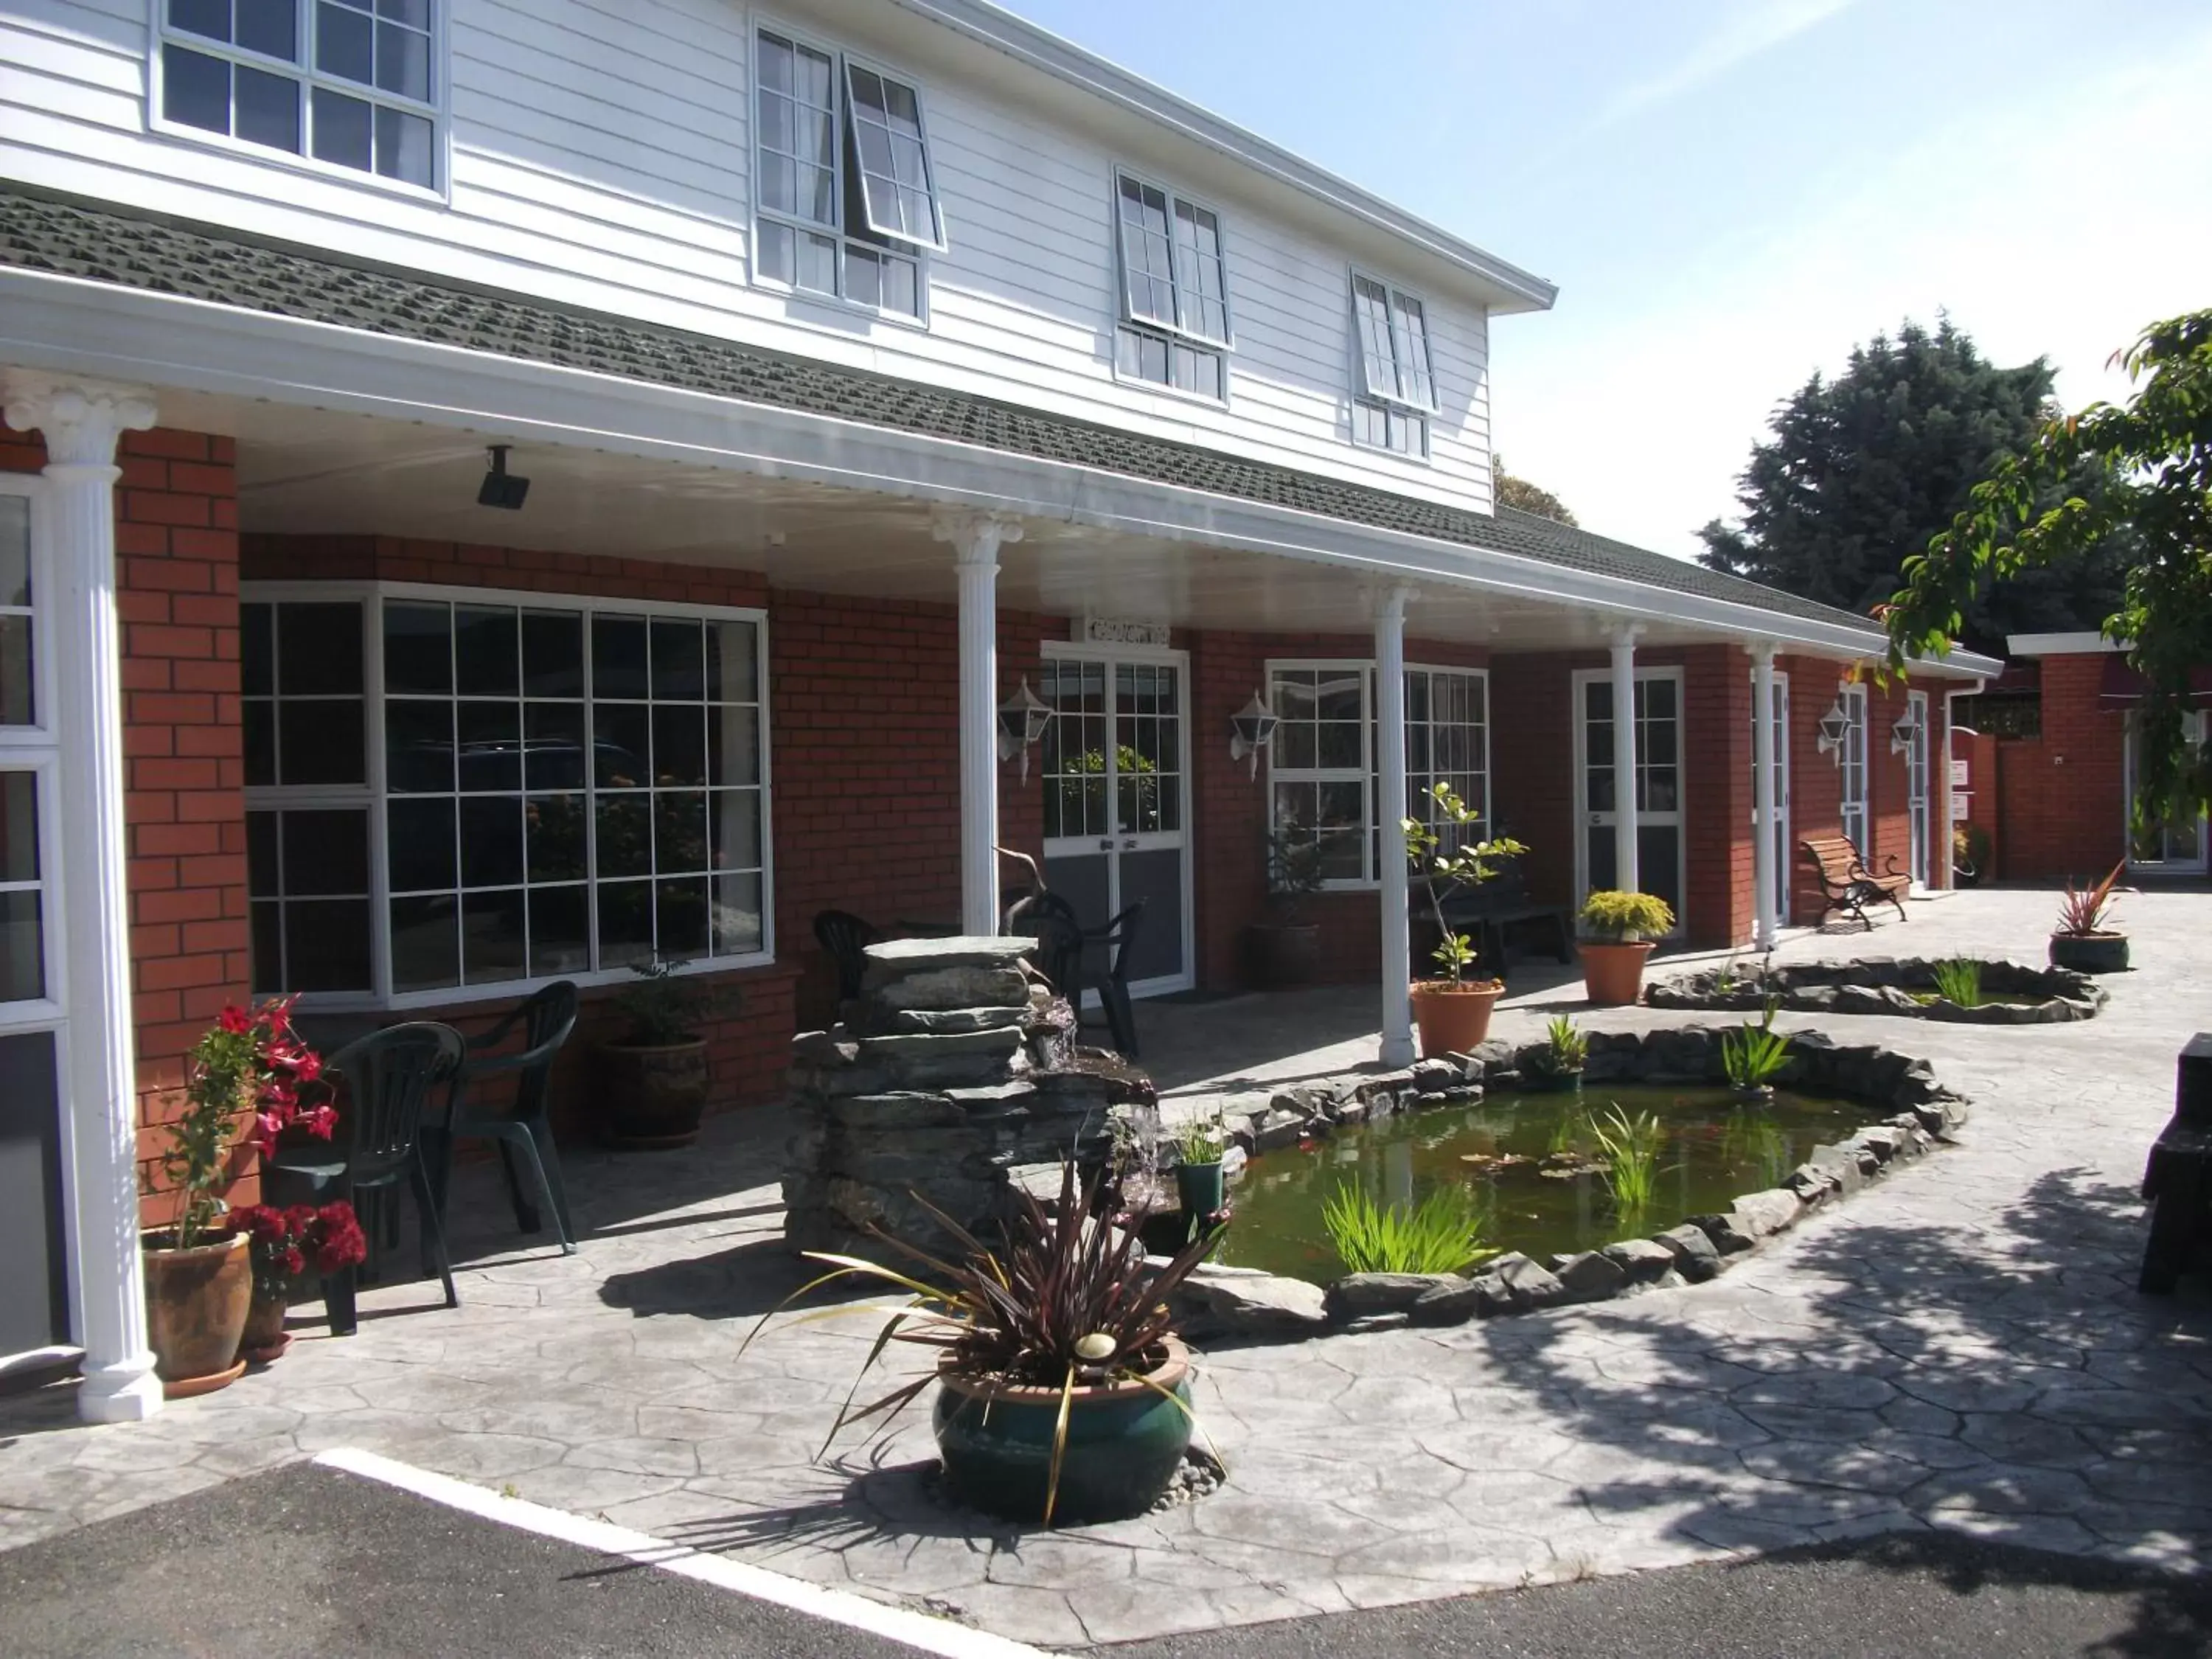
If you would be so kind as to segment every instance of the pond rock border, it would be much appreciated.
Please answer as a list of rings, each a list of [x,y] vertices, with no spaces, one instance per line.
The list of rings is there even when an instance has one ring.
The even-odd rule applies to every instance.
[[[1986,1003],[1970,1008],[1939,997],[1929,1002],[1911,994],[1935,992],[1936,960],[1868,958],[1844,962],[1770,964],[1747,970],[1723,968],[1701,970],[1652,982],[1644,992],[1647,1006],[1667,1009],[1759,1011],[1771,999],[1787,1012],[1820,1014],[1886,1015],[1982,1024],[2037,1024],[2067,1023],[2092,1018],[2104,1008],[2108,993],[2090,975],[2061,968],[2035,968],[2004,960],[1978,960],[1983,992],[1994,996],[2027,996],[2042,999],[2033,1004]]]
[[[1444,1326],[1710,1280],[1770,1238],[1936,1147],[1966,1118],[1966,1102],[1936,1082],[1929,1062],[1877,1045],[1847,1045],[1814,1031],[1792,1034],[1790,1063],[1776,1081],[1792,1088],[1846,1097],[1884,1115],[1838,1143],[1818,1146],[1779,1187],[1737,1196],[1724,1213],[1698,1215],[1656,1234],[1539,1262],[1517,1251],[1491,1258],[1471,1274],[1354,1273],[1325,1285],[1209,1262],[1187,1279],[1177,1301],[1178,1328],[1194,1340],[1291,1338],[1405,1325]],[[1394,1113],[1476,1103],[1489,1088],[1545,1087],[1547,1045],[1488,1043],[1471,1054],[1422,1061],[1404,1071],[1348,1074],[1231,1098],[1223,1114],[1231,1140],[1248,1153],[1325,1139],[1337,1127]],[[1584,1086],[1620,1082],[1700,1086],[1725,1082],[1720,1044],[1729,1028],[1695,1025],[1639,1033],[1591,1032]]]

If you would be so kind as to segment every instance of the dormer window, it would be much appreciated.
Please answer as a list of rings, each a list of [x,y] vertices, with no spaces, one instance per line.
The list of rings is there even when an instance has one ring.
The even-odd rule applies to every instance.
[[[439,188],[439,101],[444,95],[434,0],[161,0],[156,53],[155,124],[174,131],[216,136],[332,167],[429,190]]]
[[[927,291],[925,253],[946,245],[919,88],[876,68],[771,29],[757,33],[756,275],[769,284],[916,319],[923,318]]]
[[[1437,408],[1425,309],[1419,297],[1356,271],[1352,277],[1353,372],[1352,428],[1354,442],[1418,458],[1428,453],[1428,418]]]
[[[1217,213],[1156,185],[1122,172],[1116,179],[1116,218],[1122,307],[1117,343],[1116,370],[1121,376],[1216,399],[1226,397],[1225,354],[1232,344],[1220,221]]]

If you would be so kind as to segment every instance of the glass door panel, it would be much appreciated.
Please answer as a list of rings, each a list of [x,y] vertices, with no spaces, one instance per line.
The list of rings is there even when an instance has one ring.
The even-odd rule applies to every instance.
[[[2138,828],[2133,823],[2133,807],[2141,773],[2141,732],[2138,719],[2131,714],[2127,721],[2125,811],[2128,814],[2130,861],[2135,866],[2179,873],[2203,872],[2207,864],[2207,823],[2203,818],[2171,819],[2162,816]],[[2205,740],[2206,715],[2203,710],[2187,710],[2182,715],[2184,741],[2192,746],[2201,745]]]
[[[1663,898],[1680,919],[1682,913],[1683,863],[1681,686],[1675,670],[1640,671],[1635,687],[1638,757],[1635,783],[1640,890]],[[1610,677],[1589,677],[1581,681],[1582,748],[1578,780],[1583,838],[1583,894],[1614,886],[1620,878],[1616,860],[1617,785],[1613,762],[1613,720]]]

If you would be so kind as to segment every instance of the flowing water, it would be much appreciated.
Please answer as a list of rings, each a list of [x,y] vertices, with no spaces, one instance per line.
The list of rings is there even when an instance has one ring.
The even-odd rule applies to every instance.
[[[1475,1106],[1390,1115],[1371,1124],[1343,1127],[1310,1148],[1285,1148],[1255,1158],[1230,1190],[1233,1217],[1218,1260],[1321,1283],[1343,1273],[1322,1220],[1322,1207],[1340,1185],[1357,1183],[1383,1203],[1413,1204],[1442,1182],[1464,1185],[1490,1207],[1486,1244],[1540,1260],[1672,1227],[1692,1215],[1724,1210],[1735,1195],[1778,1185],[1819,1144],[1840,1141],[1880,1116],[1862,1103],[1781,1091],[1766,1103],[1742,1103],[1726,1088],[1595,1085],[1581,1092],[1498,1093]],[[1664,1129],[1654,1198],[1643,1213],[1622,1212],[1602,1170],[1593,1121],[1607,1122],[1615,1104],[1632,1119],[1651,1111]]]

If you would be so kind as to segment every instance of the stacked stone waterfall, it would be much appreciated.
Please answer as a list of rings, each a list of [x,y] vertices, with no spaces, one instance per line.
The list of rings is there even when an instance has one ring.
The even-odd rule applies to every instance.
[[[791,1249],[861,1254],[894,1266],[872,1228],[935,1253],[957,1246],[917,1199],[917,1194],[988,1243],[1009,1210],[1017,1182],[1043,1197],[1056,1194],[1063,1160],[1094,1168],[1106,1158],[1111,1109],[1154,1103],[1148,1080],[1110,1056],[1077,1048],[1074,1013],[1025,963],[1032,939],[975,936],[888,941],[869,946],[862,996],[845,1005],[838,1026],[796,1037],[789,1084],[796,1133],[787,1149],[784,1182],[786,1243]]]

